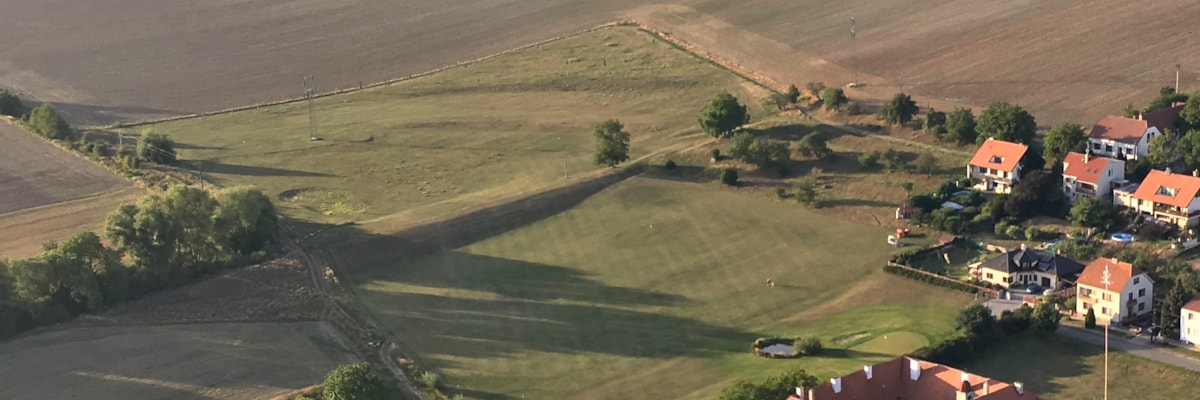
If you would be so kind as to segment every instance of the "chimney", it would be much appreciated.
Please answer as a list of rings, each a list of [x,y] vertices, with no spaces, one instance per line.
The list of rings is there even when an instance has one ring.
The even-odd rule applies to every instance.
[[[1143,120],[1143,113],[1139,112],[1136,119],[1139,120]]]
[[[1021,243],[1020,246],[1020,250],[1022,251],[1026,251],[1027,249],[1027,247],[1025,243]]]
[[[1085,153],[1083,159],[1083,163],[1086,164],[1090,162],[1090,150],[1086,152]]]
[[[807,392],[804,388],[800,387],[796,387],[795,392],[796,396],[801,400],[809,400],[809,397],[807,396]]]
[[[1200,169],[1194,169],[1192,173],[1192,176],[1195,177],[1200,177]]]
[[[867,365],[863,367],[863,368],[865,376],[868,380],[872,379],[873,375],[873,366],[871,365]]]
[[[842,392],[841,391],[841,378],[839,377],[835,377],[830,380],[834,394]]]
[[[912,381],[917,381],[920,376],[921,369],[919,361],[915,359],[910,359],[909,366],[909,376]]]
[[[1023,395],[1024,391],[1023,383],[1019,381],[1013,381],[1013,386],[1018,395]]]
[[[973,400],[974,394],[968,381],[964,379],[961,383],[958,389],[955,394],[955,400]]]
[[[982,389],[983,395],[987,395],[990,394],[990,389],[989,380],[985,380],[983,383]]]

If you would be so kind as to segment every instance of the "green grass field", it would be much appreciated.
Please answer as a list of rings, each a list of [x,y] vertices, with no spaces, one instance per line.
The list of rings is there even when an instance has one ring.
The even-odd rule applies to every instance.
[[[912,267],[938,274],[964,280],[969,279],[967,266],[973,260],[983,254],[982,252],[957,246],[951,246],[948,250],[950,263],[947,264],[941,253],[931,253],[917,259],[913,263]]]
[[[468,246],[409,261],[362,261],[353,249],[346,249],[347,262],[363,269],[345,275],[357,298],[426,365],[441,371],[451,387],[481,398],[680,398],[712,395],[738,378],[756,379],[797,364],[828,378],[908,351],[950,335],[957,308],[971,300],[969,296],[884,274],[878,267],[894,249],[883,242],[888,229],[848,222],[786,202],[751,196],[713,184],[673,180],[671,172],[654,172],[612,186],[566,212]],[[824,356],[798,360],[769,360],[753,357],[748,349],[757,336],[817,335],[830,348]],[[769,277],[777,283],[773,288],[763,284]]]
[[[305,103],[301,102],[148,126],[144,128],[169,135],[177,144],[185,168],[197,167],[218,185],[251,183],[280,198],[285,212],[298,218],[319,222],[365,221],[403,211],[418,216],[439,215],[505,195],[544,187],[567,176],[592,169],[593,129],[602,120],[618,118],[632,135],[632,158],[666,149],[683,148],[704,141],[695,119],[712,94],[726,89],[750,106],[754,118],[764,115],[761,106],[766,90],[632,28],[614,27],[572,37],[397,84],[318,99],[314,106],[321,142],[309,142],[309,120]]]
[[[1069,400],[1087,400],[1103,398],[1103,348],[1056,336],[1043,339],[1027,338],[1000,346],[966,366],[969,371],[1003,381],[1022,381],[1030,391],[1046,398]],[[1115,399],[1179,399],[1196,397],[1196,388],[1200,386],[1200,374],[1119,352],[1111,352],[1109,356],[1109,397]]]

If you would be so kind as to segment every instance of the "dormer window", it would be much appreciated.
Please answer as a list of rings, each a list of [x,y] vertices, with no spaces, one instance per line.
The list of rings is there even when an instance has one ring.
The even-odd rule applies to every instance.
[[[1003,157],[997,156],[992,156],[989,160],[990,163],[999,164],[1003,163]]]
[[[1176,189],[1163,186],[1160,186],[1156,192],[1157,195],[1165,196],[1170,197],[1174,197],[1178,191]]]

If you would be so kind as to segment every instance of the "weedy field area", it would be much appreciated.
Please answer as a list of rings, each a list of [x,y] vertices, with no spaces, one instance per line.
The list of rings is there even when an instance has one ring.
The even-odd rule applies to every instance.
[[[697,127],[696,116],[713,94],[726,89],[750,104],[752,116],[762,117],[761,101],[766,91],[713,65],[632,28],[615,26],[394,85],[318,99],[314,104],[320,142],[309,142],[309,119],[305,102],[153,125],[143,128],[170,135],[178,144],[186,167],[198,170],[218,184],[250,183],[277,197],[285,212],[302,219],[327,223],[363,221],[408,210],[410,216],[439,215],[505,195],[537,189],[580,172],[592,170],[593,128],[604,120],[618,118],[632,135],[632,158],[659,151],[690,146],[706,139]]]
[[[851,222],[811,210],[795,203],[753,196],[710,183],[692,183],[675,171],[655,170],[613,185],[562,213],[472,244],[423,257],[350,246],[341,248],[344,275],[361,304],[422,361],[442,372],[452,390],[483,398],[709,398],[737,378],[756,379],[792,366],[802,366],[821,376],[833,376],[910,351],[951,334],[957,309],[972,297],[885,274],[878,267],[895,249],[884,242],[888,229]],[[750,354],[750,344],[757,337],[772,335],[817,335],[830,349],[821,356],[796,360],[766,360]]]

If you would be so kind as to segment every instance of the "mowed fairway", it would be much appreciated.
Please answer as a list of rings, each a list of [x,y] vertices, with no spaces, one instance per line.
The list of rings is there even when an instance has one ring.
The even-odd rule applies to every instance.
[[[0,344],[0,353],[5,361],[0,364],[0,397],[13,400],[62,399],[83,396],[100,399],[190,400],[213,399],[261,399],[319,382],[331,368],[350,361],[340,347],[327,339],[319,322],[286,323],[197,324],[152,326],[80,328],[45,333]]]
[[[309,142],[309,119],[304,102],[156,125],[145,128],[171,135],[182,150],[182,158],[203,169],[204,174],[222,185],[251,183],[280,198],[282,207],[293,216],[321,222],[359,221],[440,203],[422,215],[438,214],[502,195],[543,187],[569,175],[597,168],[592,162],[593,126],[607,119],[618,118],[632,135],[632,158],[662,149],[682,147],[704,140],[695,117],[712,94],[727,89],[752,105],[753,115],[761,115],[759,98],[766,93],[735,76],[631,28],[616,26],[390,86],[316,100],[319,142]]]
[[[737,378],[756,379],[792,366],[803,366],[824,377],[839,375],[948,336],[958,308],[970,302],[970,296],[883,274],[879,267],[895,249],[885,244],[886,229],[836,219],[788,202],[764,199],[712,184],[678,181],[666,172],[635,177],[606,189],[561,214],[464,247],[412,260],[401,259],[403,255],[371,253],[343,247],[345,276],[357,297],[423,364],[442,372],[452,390],[483,398],[622,398],[629,399],[708,398]],[[758,336],[816,334],[831,348],[825,356],[791,361],[758,359],[749,353],[750,343]],[[769,278],[777,282],[773,288],[763,284]],[[895,339],[882,337],[897,331]]]

